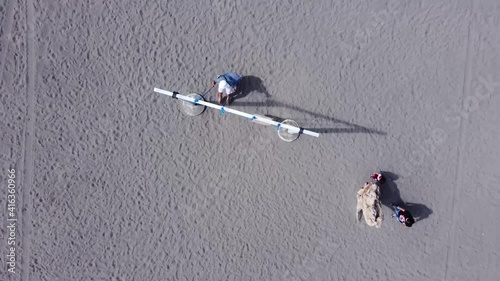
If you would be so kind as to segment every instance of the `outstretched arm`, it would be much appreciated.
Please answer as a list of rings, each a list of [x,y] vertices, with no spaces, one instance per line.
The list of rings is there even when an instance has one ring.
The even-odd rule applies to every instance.
[[[225,75],[220,75],[213,81],[214,85],[217,83],[221,82],[222,80],[226,80],[224,76]]]

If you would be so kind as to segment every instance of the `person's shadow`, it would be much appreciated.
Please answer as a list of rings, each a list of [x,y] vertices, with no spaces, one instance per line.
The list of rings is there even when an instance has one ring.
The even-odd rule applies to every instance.
[[[407,202],[403,204],[404,208],[407,208],[413,216],[416,221],[422,220],[428,218],[433,212],[431,209],[426,206],[422,204],[420,204]]]
[[[388,206],[392,211],[391,203],[398,204],[402,204],[402,199],[401,199],[399,190],[395,182],[399,177],[395,174],[390,172],[384,171],[379,172],[385,177],[385,182],[380,185],[380,199],[383,205]]]
[[[233,100],[235,100],[246,97],[249,93],[256,92],[264,94],[267,98],[271,97],[263,83],[263,82],[260,78],[253,76],[243,76],[241,80],[238,84],[238,88],[237,92],[233,94]]]
[[[389,204],[393,203],[402,207],[408,210],[414,217],[415,221],[419,221],[427,218],[433,213],[431,209],[426,206],[422,204],[406,202],[406,203],[401,199],[400,192],[395,181],[399,178],[396,174],[386,171],[380,171],[385,178],[385,183],[380,185],[380,199],[382,204],[393,210],[393,209]]]

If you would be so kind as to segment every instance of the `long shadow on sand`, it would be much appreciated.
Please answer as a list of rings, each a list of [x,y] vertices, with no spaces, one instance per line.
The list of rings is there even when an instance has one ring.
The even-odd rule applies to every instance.
[[[433,213],[431,209],[426,206],[422,204],[406,202],[406,203],[401,199],[400,192],[395,182],[399,177],[395,174],[390,172],[384,171],[380,171],[386,177],[386,183],[382,184],[380,189],[381,193],[380,198],[382,204],[388,207],[392,210],[392,207],[389,205],[392,203],[399,205],[406,209],[412,214],[416,221],[419,221],[427,218]]]
[[[323,114],[319,114],[311,111],[300,108],[296,106],[276,101],[269,100],[265,102],[239,102],[235,101],[231,106],[239,106],[262,107],[282,107],[308,114],[316,118],[320,118],[340,125],[347,126],[344,128],[303,128],[305,129],[314,131],[320,133],[365,133],[381,135],[386,135],[386,133],[378,130],[365,127],[352,123],[333,117],[328,116]],[[265,115],[272,118],[279,122],[283,121],[285,118],[278,117],[270,115]]]
[[[253,92],[263,93],[266,97],[267,98],[271,97],[263,83],[263,82],[260,78],[253,76],[243,76],[241,80],[238,85],[238,90],[233,96],[233,103],[235,102],[234,101],[245,97],[249,94]]]

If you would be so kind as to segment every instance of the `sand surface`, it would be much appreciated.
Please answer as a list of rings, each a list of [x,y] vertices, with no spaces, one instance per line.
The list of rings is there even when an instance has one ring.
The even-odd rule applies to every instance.
[[[0,2],[0,220],[0,280],[436,280],[498,280],[500,269],[499,243],[500,181],[500,2],[496,0],[428,1],[393,0],[387,1],[194,1],[61,1],[5,0]],[[176,101],[153,92],[154,87],[186,93],[203,93],[216,75],[232,70],[245,76],[232,108],[253,113],[291,119],[321,134],[319,138],[304,136],[289,144],[280,140],[273,128],[252,124],[243,118],[210,110],[195,118],[182,114]],[[381,189],[385,218],[380,230],[362,223],[355,223],[356,193],[376,170],[387,171],[388,181]],[[7,169],[16,169],[16,273],[7,272],[8,236]],[[392,217],[387,203],[402,200],[417,218],[416,225],[406,230]],[[208,99],[216,100],[214,90]]]

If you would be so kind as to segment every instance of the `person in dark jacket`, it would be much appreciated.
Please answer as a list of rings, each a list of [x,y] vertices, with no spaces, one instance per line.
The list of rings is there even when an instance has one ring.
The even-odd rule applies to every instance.
[[[393,208],[395,213],[394,212],[393,217],[396,217],[398,221],[404,225],[406,227],[411,227],[415,221],[411,213],[405,209],[399,206],[392,203],[391,204],[390,204],[392,208]]]

